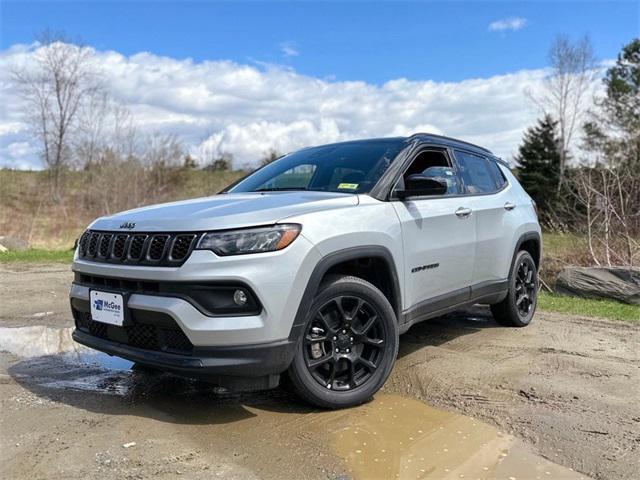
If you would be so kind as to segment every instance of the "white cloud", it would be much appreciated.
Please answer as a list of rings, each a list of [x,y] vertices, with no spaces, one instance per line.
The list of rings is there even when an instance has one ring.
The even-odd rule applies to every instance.
[[[357,81],[338,81],[305,76],[289,68],[274,66],[252,66],[226,61],[195,62],[142,53],[127,57],[112,51],[96,51],[97,63],[104,68],[105,83],[114,99],[128,107],[140,133],[162,132],[179,135],[188,150],[203,162],[217,152],[233,153],[236,166],[255,164],[270,148],[285,153],[301,147],[357,138],[402,135],[423,131],[453,136],[486,146],[507,159],[515,152],[524,129],[534,123],[538,113],[524,94],[524,90],[539,91],[545,72],[541,70],[525,70],[504,75],[453,82],[416,81],[399,78],[380,85]],[[34,47],[13,47],[0,52],[0,147],[0,165],[20,167],[41,165],[37,157],[38,145],[30,136],[20,112],[21,106],[15,87],[9,82],[8,73],[10,63],[29,60]]]
[[[299,55],[299,51],[297,47],[293,43],[289,42],[284,42],[280,44],[280,48],[283,56],[286,57],[292,57],[297,56]]]
[[[526,19],[522,17],[511,17],[507,18],[501,19],[491,22],[488,28],[491,31],[516,31],[521,29],[525,27],[527,23]]]

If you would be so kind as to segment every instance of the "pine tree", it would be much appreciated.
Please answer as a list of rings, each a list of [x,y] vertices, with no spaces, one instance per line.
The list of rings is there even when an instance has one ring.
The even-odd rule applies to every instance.
[[[640,39],[636,38],[624,47],[618,57],[616,63],[608,69],[603,79],[603,83],[605,87],[605,96],[596,102],[596,108],[591,111],[591,117],[584,126],[586,148],[600,154],[599,160],[610,166],[629,165],[635,172],[640,172]]]
[[[527,129],[515,160],[518,165],[518,177],[521,184],[537,204],[539,212],[545,216],[552,212],[557,196],[556,192],[560,174],[560,166],[561,158],[556,130],[556,122],[547,114],[545,117],[539,120],[536,126]]]

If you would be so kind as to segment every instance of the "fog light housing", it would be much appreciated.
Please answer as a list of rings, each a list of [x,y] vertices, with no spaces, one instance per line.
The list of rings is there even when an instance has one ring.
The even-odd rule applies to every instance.
[[[242,307],[242,306],[246,305],[248,299],[246,294],[244,291],[240,290],[235,290],[234,294],[233,295],[233,299],[235,304]]]

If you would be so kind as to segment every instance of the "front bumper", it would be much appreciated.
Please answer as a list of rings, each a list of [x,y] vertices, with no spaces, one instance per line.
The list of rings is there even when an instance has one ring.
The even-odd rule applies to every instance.
[[[150,295],[134,292],[129,296],[128,306],[140,310],[162,312],[172,316],[194,346],[224,346],[268,343],[280,341],[289,337],[303,294],[315,265],[319,262],[321,255],[301,234],[290,246],[281,251],[257,254],[220,257],[209,251],[195,250],[181,267],[157,267],[107,264],[87,261],[75,258],[72,268],[76,274],[142,282],[164,282],[184,284],[203,282],[221,284],[242,284],[253,292],[262,308],[257,315],[211,315],[183,298],[163,294]],[[74,282],[69,297],[88,300],[89,288]],[[92,286],[99,290],[104,288]]]
[[[293,358],[296,341],[290,340],[267,344],[210,348],[196,348],[188,355],[141,349],[99,338],[77,329],[72,334],[75,341],[88,347],[144,365],[184,376],[203,380],[236,390],[250,390],[272,388],[278,385],[279,374],[287,368]]]
[[[177,320],[181,311],[175,304],[189,309],[189,314],[203,315],[187,301],[179,298],[135,294],[129,295],[127,303],[128,313],[127,323],[123,327],[97,322],[91,319],[88,287],[73,283],[70,296],[71,308],[76,326],[73,335],[75,341],[91,348],[147,366],[193,378],[202,379],[235,390],[252,390],[276,387],[281,373],[287,369],[293,358],[301,328],[293,328],[288,338],[283,340],[257,344],[218,346],[194,345]],[[181,323],[188,322],[183,316]],[[216,333],[208,330],[209,335]]]
[[[292,361],[301,326],[293,324],[307,283],[321,254],[301,235],[292,245],[282,251],[233,257],[219,257],[208,251],[194,251],[183,265],[174,268],[107,264],[74,259],[73,269],[77,276],[70,290],[71,306],[76,324],[75,340],[92,348],[146,365],[196,378],[203,378],[227,386],[231,377],[260,381],[251,389],[271,386]],[[203,283],[214,285],[242,285],[256,297],[257,310],[245,314],[215,313],[213,304],[207,305],[191,292],[183,292],[188,285]],[[124,293],[130,320],[123,328],[91,321],[89,301],[91,289]],[[158,282],[180,286],[181,290],[150,289],[149,284]],[[91,281],[102,278],[102,284],[86,283]],[[136,289],[126,288],[130,284],[138,284]]]

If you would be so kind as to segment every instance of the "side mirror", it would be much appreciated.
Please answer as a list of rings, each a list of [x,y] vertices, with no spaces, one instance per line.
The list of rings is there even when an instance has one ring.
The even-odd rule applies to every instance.
[[[413,174],[405,179],[405,189],[396,191],[397,196],[402,199],[415,196],[444,195],[447,191],[448,187],[446,181],[439,180],[420,174]]]

